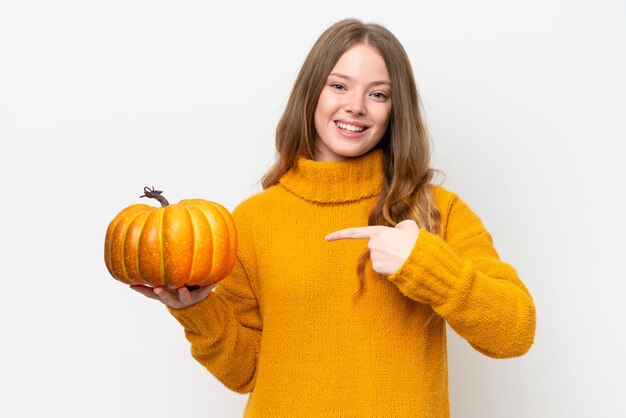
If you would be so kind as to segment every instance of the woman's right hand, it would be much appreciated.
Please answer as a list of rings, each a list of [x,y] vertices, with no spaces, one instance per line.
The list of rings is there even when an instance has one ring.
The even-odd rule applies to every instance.
[[[195,287],[191,290],[184,286],[177,289],[170,289],[163,287],[157,287],[153,288],[145,285],[131,285],[130,288],[149,298],[157,300],[170,307],[176,309],[182,309],[193,305],[205,299],[212,290],[218,283],[214,283],[210,285]]]

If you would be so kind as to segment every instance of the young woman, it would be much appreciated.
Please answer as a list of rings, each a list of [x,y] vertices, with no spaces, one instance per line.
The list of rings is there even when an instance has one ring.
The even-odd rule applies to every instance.
[[[535,312],[531,297],[513,267],[500,260],[479,217],[455,194],[431,183],[428,137],[420,115],[419,100],[409,59],[397,39],[384,27],[345,19],[327,29],[312,48],[297,78],[276,134],[278,158],[263,180],[264,191],[244,201],[233,211],[239,235],[238,261],[232,274],[215,287],[170,289],[133,286],[136,291],[167,304],[171,313],[183,326],[194,357],[228,387],[242,393],[251,392],[245,416],[256,417],[449,417],[446,338],[446,322],[477,350],[493,358],[517,357],[528,351],[534,340]]]

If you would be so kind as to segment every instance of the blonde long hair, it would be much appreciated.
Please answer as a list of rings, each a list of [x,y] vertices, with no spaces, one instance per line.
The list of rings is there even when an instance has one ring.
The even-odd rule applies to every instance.
[[[310,159],[314,159],[316,134],[314,126],[314,115],[317,103],[328,76],[339,59],[349,48],[361,44],[367,44],[377,49],[385,61],[390,76],[392,107],[388,128],[379,145],[384,154],[383,161],[384,181],[380,195],[368,219],[368,225],[394,226],[405,219],[414,219],[420,228],[435,234],[440,234],[440,213],[435,203],[430,183],[436,171],[430,167],[430,140],[421,115],[421,107],[410,61],[402,45],[390,31],[378,24],[367,24],[355,19],[347,19],[335,23],[322,34],[311,49],[297,77],[287,104],[276,130],[277,160],[261,180],[264,189],[277,184],[282,175],[292,168],[300,156]],[[369,258],[369,252],[365,252],[359,261],[357,270],[363,284],[365,266]]]

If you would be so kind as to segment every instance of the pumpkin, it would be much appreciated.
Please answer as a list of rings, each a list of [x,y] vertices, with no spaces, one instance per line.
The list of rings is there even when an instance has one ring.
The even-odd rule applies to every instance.
[[[228,275],[234,267],[237,249],[237,235],[234,221],[230,213],[221,205],[215,202],[199,199],[182,200],[177,204],[171,204],[161,195],[161,191],[145,187],[142,197],[156,198],[161,204],[161,208],[143,204],[131,205],[120,212],[110,223],[106,233],[104,253],[105,262],[109,272],[116,279],[127,284],[142,284],[154,287],[161,286],[173,289],[185,286],[200,286],[215,283]]]

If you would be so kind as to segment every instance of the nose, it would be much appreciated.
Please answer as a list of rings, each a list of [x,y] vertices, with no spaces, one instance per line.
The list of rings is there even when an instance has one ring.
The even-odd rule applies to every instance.
[[[346,96],[346,102],[344,108],[346,112],[355,115],[361,116],[366,114],[366,108],[364,99],[362,95],[355,93],[353,93]]]

